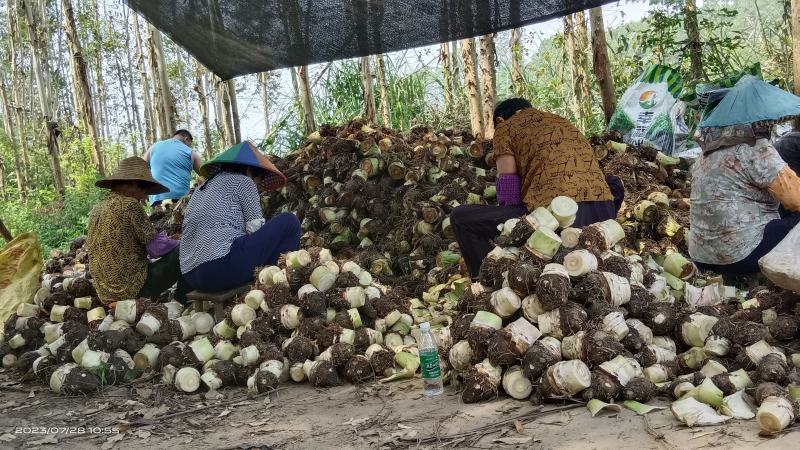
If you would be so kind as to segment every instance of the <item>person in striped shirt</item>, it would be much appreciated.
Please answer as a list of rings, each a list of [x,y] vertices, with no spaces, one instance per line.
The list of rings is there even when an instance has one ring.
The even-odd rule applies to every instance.
[[[280,254],[299,249],[301,228],[298,218],[293,213],[281,213],[266,221],[263,215],[260,202],[260,192],[282,186],[286,179],[270,161],[251,142],[247,141],[232,147],[203,166],[201,171],[206,180],[191,196],[182,225],[180,264],[182,273],[193,288],[207,292],[218,292],[234,288],[251,282],[256,268],[276,264]]]

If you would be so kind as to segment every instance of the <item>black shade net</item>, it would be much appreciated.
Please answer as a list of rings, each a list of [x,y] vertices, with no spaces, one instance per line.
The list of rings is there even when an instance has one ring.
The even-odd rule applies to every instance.
[[[531,1],[487,0],[177,0],[127,0],[130,6],[143,14],[147,20],[192,54],[209,69],[224,79],[244,74],[347,58],[382,53],[487,34],[558,17],[613,1],[609,0],[545,0]]]

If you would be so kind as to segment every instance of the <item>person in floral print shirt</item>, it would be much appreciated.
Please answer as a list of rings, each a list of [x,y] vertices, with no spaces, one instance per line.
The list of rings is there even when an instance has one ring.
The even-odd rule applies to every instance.
[[[693,166],[689,242],[689,253],[699,269],[733,276],[759,273],[758,260],[774,248],[800,221],[800,178],[784,161],[769,139],[773,122],[757,122],[726,127],[701,129],[700,143],[704,153]],[[781,206],[786,210],[783,216],[780,211]]]

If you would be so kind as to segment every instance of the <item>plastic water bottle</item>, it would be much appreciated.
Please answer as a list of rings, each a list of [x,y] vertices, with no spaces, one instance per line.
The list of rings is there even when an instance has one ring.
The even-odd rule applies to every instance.
[[[418,344],[420,358],[421,374],[422,372],[424,396],[435,396],[443,393],[443,385],[439,360],[438,348],[433,336],[430,332],[430,324],[424,321],[420,326],[421,335]]]

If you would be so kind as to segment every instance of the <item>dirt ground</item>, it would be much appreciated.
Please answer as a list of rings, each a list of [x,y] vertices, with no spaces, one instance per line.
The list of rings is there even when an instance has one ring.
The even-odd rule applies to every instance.
[[[0,370],[0,448],[157,449],[190,448],[194,450],[267,448],[284,449],[442,448],[609,449],[736,449],[740,448],[797,449],[800,438],[800,424],[773,438],[759,438],[756,421],[735,422],[722,426],[687,428],[674,420],[668,410],[656,411],[644,417],[624,409],[621,413],[592,418],[584,406],[575,404],[554,404],[541,407],[503,397],[483,404],[463,404],[449,386],[441,397],[429,398],[422,396],[420,379],[383,385],[376,383],[358,387],[349,385],[319,390],[303,385],[285,384],[272,394],[249,397],[242,388],[223,389],[216,399],[204,394],[182,395],[153,381],[112,388],[91,397],[58,397],[45,386],[15,384],[10,375]]]

